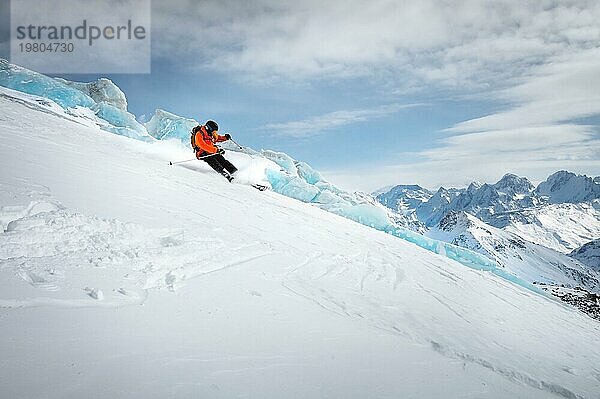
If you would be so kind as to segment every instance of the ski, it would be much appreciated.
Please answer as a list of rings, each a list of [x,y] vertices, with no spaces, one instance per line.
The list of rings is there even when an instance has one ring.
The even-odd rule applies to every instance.
[[[268,186],[257,184],[251,184],[251,186],[259,190],[260,191],[264,191],[268,189]]]
[[[266,185],[258,184],[254,183],[256,184],[246,184],[260,191],[265,191],[269,189],[270,187]],[[183,163],[193,161],[197,159],[189,159],[191,160],[177,161],[171,161],[170,160],[169,165],[178,165]],[[204,157],[202,157],[198,159],[202,159]]]

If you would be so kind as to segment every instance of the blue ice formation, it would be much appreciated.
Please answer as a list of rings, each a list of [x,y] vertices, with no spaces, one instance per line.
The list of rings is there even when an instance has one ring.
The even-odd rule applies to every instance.
[[[92,110],[98,119],[97,122],[102,129],[113,133],[141,140],[148,141],[152,140],[144,126],[137,122],[134,115],[119,107],[126,106],[126,101],[123,96],[119,101],[121,90],[108,79],[99,84],[104,90],[97,90],[93,95],[100,101],[96,101],[85,92],[90,93],[90,87],[94,82],[88,84],[66,81],[62,79],[55,79],[39,73],[14,65],[3,59],[0,59],[0,85],[18,91],[47,98],[54,101],[66,111],[78,107],[84,107]]]
[[[100,78],[95,81],[86,83],[70,81],[60,78],[53,78],[56,80],[68,86],[76,89],[91,97],[96,103],[105,103],[123,111],[127,111],[127,100],[123,91],[109,79],[105,78]]]
[[[58,104],[64,109],[80,106],[90,108],[96,103],[91,97],[80,91],[45,75],[34,72],[18,66],[14,65],[3,59],[0,59],[0,85],[15,90],[47,98],[52,100]]]
[[[124,111],[109,104],[102,102],[101,103],[97,103],[90,107],[99,118],[109,123],[107,124],[102,124],[101,127],[106,130],[116,134],[128,137],[145,141],[152,141],[152,138],[148,134],[146,128],[135,119],[135,116],[128,112]]]
[[[102,124],[101,128],[113,133],[131,138],[149,142],[154,141],[154,140],[147,132],[143,125],[136,121],[135,117],[131,114],[118,109],[106,104],[99,104],[99,106],[92,108],[98,117],[108,122],[108,125]]]
[[[160,140],[167,139],[180,139],[184,144],[188,145],[190,138],[190,133],[193,127],[197,126],[199,123],[192,119],[184,118],[161,109],[157,109],[151,119],[145,125],[146,128],[149,134],[153,137]]]
[[[263,150],[259,153],[264,157],[276,163],[281,169],[277,170],[267,170],[267,178],[276,192],[305,202],[318,203],[327,203],[340,201],[344,199],[338,198],[337,194],[343,192],[330,184],[324,181],[319,173],[313,170],[309,165],[295,160],[287,154],[268,150]],[[329,191],[330,196],[324,195],[320,195],[325,191]]]

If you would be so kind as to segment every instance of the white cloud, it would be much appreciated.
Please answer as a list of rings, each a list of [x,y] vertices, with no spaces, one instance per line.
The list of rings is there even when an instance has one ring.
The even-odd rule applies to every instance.
[[[565,169],[590,175],[600,175],[600,137],[594,127],[569,124],[531,127],[463,134],[449,137],[442,140],[437,148],[410,154],[402,154],[394,161],[357,165],[342,169],[324,171],[324,175],[336,182],[350,188],[358,188],[369,191],[391,184],[414,183],[433,188],[444,186],[462,186],[476,180],[494,182],[507,172],[511,172],[528,177],[533,180],[540,180],[559,169]]]
[[[538,179],[558,169],[566,169],[589,174],[600,174],[600,137],[597,127],[568,122],[580,118],[600,114],[600,47],[579,51],[575,54],[561,54],[550,58],[548,63],[530,69],[529,74],[521,78],[522,82],[514,86],[495,92],[496,98],[508,104],[507,110],[459,123],[445,130],[453,136],[443,138],[434,148],[411,155],[422,158],[409,166],[401,163],[382,169],[394,172],[396,180],[402,177],[434,185],[451,184],[463,184],[469,180],[482,180],[493,181],[508,171]],[[390,176],[380,175],[381,183],[388,184]],[[411,173],[412,168],[419,169],[419,174]]]
[[[532,63],[540,63],[557,54],[588,48],[598,42],[600,4],[596,1],[529,1],[503,0],[491,1],[469,0],[454,2],[427,0],[398,2],[394,0],[298,1],[271,0],[243,1],[199,1],[185,0],[175,3],[155,2],[153,26],[162,39],[156,42],[155,56],[177,57],[195,66],[216,69],[263,81],[277,77],[292,80],[343,78],[349,76],[380,76],[383,71],[392,71],[398,85],[412,85],[416,82],[433,83],[455,87],[461,85],[502,85],[507,77],[525,72]]]
[[[583,50],[575,55],[563,55],[551,58],[548,63],[536,68],[532,68],[531,74],[525,78],[521,84],[503,90],[497,94],[499,99],[514,104],[508,110],[460,123],[447,130],[453,132],[463,132],[484,131],[492,129],[506,129],[555,123],[598,114],[600,113],[600,47],[587,50]]]
[[[518,154],[524,153],[529,157],[539,157],[541,153],[548,157],[552,153],[554,158],[561,159],[566,158],[582,159],[584,154],[594,154],[600,151],[600,147],[580,146],[594,139],[595,133],[592,126],[574,125],[551,125],[545,126],[519,128],[472,133],[453,136],[443,140],[443,146],[421,152],[422,155],[430,159],[452,159],[464,157],[472,157],[474,152],[479,156],[486,158],[493,155]],[[582,151],[575,153],[565,151],[573,147]]]
[[[405,108],[409,108],[419,106],[424,104],[393,104],[368,109],[342,110],[332,112],[317,116],[310,117],[302,120],[292,121],[281,123],[274,123],[268,124],[260,128],[261,129],[277,132],[280,136],[301,137],[322,134],[331,129],[355,123],[384,117]]]
[[[153,24],[163,39],[155,50],[156,55],[190,60],[194,67],[224,71],[231,76],[261,84],[344,79],[348,77],[363,77],[397,98],[408,90],[449,89],[457,95],[472,94],[501,104],[502,109],[489,115],[456,124],[445,131],[448,136],[426,151],[403,155],[396,163],[363,165],[329,173],[344,182],[355,182],[357,187],[413,182],[429,185],[465,183],[468,179],[494,180],[509,170],[537,179],[561,167],[588,174],[600,172],[600,141],[593,127],[576,125],[576,119],[600,114],[600,3],[596,0],[530,0],[398,1],[394,0],[302,1],[263,0],[250,2],[234,1],[198,3],[188,0],[177,6],[160,2]],[[292,136],[313,128],[317,132],[383,115],[382,110],[373,109],[340,111],[301,120],[266,126]]]

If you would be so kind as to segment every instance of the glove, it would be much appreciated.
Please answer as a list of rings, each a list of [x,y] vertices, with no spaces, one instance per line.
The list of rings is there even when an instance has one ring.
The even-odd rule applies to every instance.
[[[225,153],[225,150],[221,148],[220,148],[217,150],[217,154],[221,155]]]
[[[224,136],[227,140],[231,139],[231,135],[228,133],[227,132]]]

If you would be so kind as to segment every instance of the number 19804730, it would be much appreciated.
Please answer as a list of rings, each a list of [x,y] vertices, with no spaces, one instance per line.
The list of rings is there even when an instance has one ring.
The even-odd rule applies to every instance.
[[[42,43],[32,42],[34,43],[28,42],[26,43],[19,43],[19,47],[20,51],[28,53],[32,52],[36,53],[53,52],[60,52],[64,53],[69,52],[69,53],[74,51],[74,43],[56,42],[51,42],[47,43],[41,42]]]

